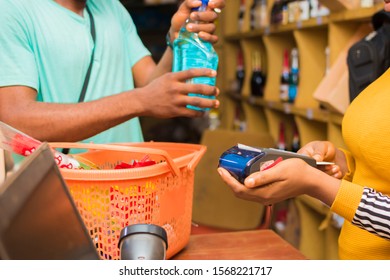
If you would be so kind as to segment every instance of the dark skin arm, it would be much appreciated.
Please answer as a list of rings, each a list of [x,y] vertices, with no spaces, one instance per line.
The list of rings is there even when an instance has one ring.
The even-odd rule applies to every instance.
[[[37,139],[48,141],[78,141],[87,138],[136,116],[152,116],[162,118],[167,118],[179,116],[190,117],[199,117],[203,113],[187,109],[186,104],[203,107],[215,107],[219,106],[219,101],[186,96],[188,92],[201,92],[206,95],[217,95],[217,88],[204,85],[187,84],[183,81],[194,76],[201,76],[216,75],[215,71],[207,69],[195,69],[177,73],[169,73],[153,81],[147,86],[107,97],[95,101],[73,104],[60,104],[36,102],[36,91],[32,88],[21,86],[4,87],[0,89],[0,120],[24,132]]]

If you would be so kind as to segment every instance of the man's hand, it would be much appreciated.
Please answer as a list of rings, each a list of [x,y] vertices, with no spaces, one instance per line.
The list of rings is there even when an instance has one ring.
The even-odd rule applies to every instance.
[[[198,97],[188,96],[189,92],[195,93],[207,96],[216,96],[220,93],[218,87],[207,85],[186,83],[186,81],[195,77],[207,76],[208,77],[215,77],[217,73],[213,70],[200,68],[195,68],[189,70],[166,74],[150,82],[147,86],[135,90],[130,96],[139,110],[139,116],[151,116],[159,118],[184,117],[199,117],[203,115],[203,112],[192,110],[185,107],[189,105],[202,108],[216,108],[220,105],[218,100]]]
[[[198,33],[200,38],[206,41],[208,41],[214,44],[218,41],[218,37],[214,34],[216,27],[214,22],[218,17],[219,12],[225,7],[225,0],[210,0],[208,6],[207,10],[203,12],[192,11],[193,8],[201,7],[202,2],[198,0],[185,0],[179,7],[178,11],[174,14],[171,20],[170,36],[172,41],[177,37],[179,32],[181,28],[189,17],[193,22],[187,25],[187,28],[189,31]]]

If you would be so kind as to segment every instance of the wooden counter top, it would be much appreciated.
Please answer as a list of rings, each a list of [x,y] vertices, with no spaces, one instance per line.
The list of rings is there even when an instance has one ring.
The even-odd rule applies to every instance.
[[[191,235],[188,245],[184,249],[170,259],[177,260],[303,260],[307,259],[304,255],[273,231],[267,229],[263,230],[240,231],[217,233]]]

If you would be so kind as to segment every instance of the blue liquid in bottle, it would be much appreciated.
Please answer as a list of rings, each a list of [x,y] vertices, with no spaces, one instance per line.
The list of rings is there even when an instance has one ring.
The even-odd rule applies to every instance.
[[[289,76],[289,82],[288,101],[293,104],[295,100],[297,95],[299,78],[299,74],[298,55],[298,49],[294,48],[291,52],[292,61],[291,68]]]
[[[217,70],[219,58],[211,43],[200,39],[197,33],[190,32],[186,29],[186,25],[191,22],[188,18],[185,25],[181,29],[178,36],[173,43],[174,60],[173,63],[173,72],[177,72],[194,68],[211,68],[209,69]],[[215,86],[216,81],[215,77],[198,77],[187,80],[187,83],[200,84]],[[206,10],[209,0],[202,0],[202,6],[194,10],[202,11]],[[189,96],[197,96],[211,99],[215,99],[215,96],[207,96],[195,93],[189,93]],[[206,111],[210,108],[204,108],[188,105],[187,108],[200,111]]]

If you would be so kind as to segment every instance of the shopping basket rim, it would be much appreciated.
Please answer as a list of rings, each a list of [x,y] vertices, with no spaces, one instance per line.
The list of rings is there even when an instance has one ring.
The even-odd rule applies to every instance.
[[[148,166],[126,169],[82,170],[84,169],[72,169],[60,168],[61,172],[65,179],[69,180],[88,181],[115,181],[143,179],[149,179],[166,175],[170,173],[174,176],[181,176],[183,173],[183,169],[193,172],[197,164],[206,151],[207,147],[205,145],[188,143],[158,142],[145,142],[123,143],[103,144],[81,143],[53,142],[48,144],[54,148],[70,148],[94,150],[113,149],[118,150],[123,149],[123,151],[144,153],[145,151],[149,151],[163,154],[167,161]],[[179,157],[173,158],[163,149],[178,149],[187,150],[187,154]],[[140,151],[134,149],[145,148],[147,148]],[[133,151],[128,149],[133,147]]]

